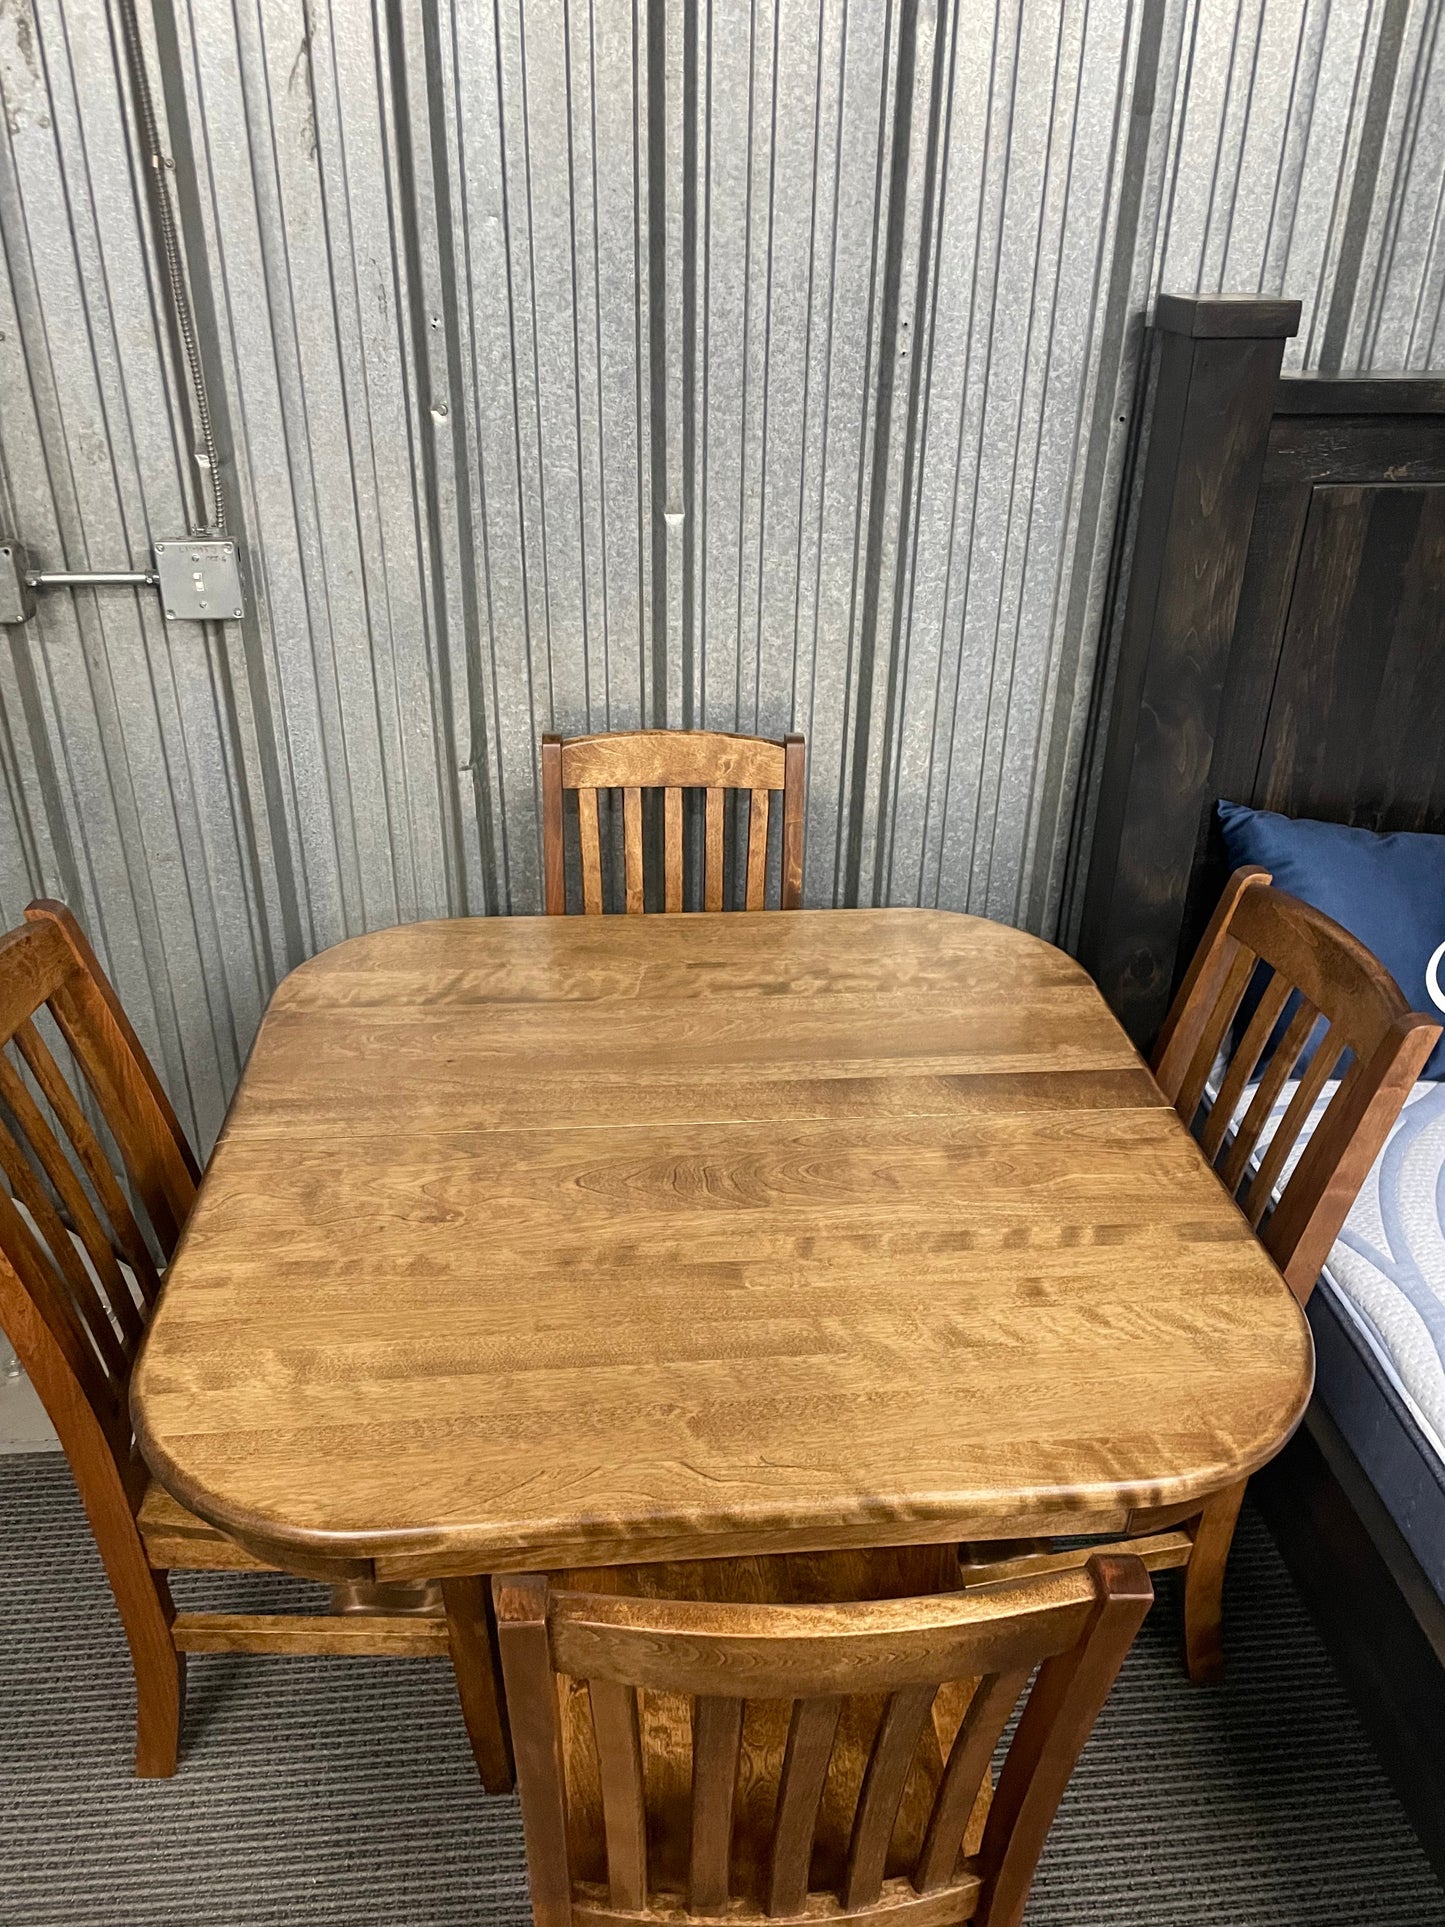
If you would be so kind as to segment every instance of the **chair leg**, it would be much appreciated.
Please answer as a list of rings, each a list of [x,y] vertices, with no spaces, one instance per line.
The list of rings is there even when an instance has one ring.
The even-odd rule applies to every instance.
[[[1197,1684],[1217,1679],[1223,1668],[1222,1626],[1222,1593],[1225,1569],[1246,1484],[1242,1482],[1213,1496],[1206,1504],[1194,1530],[1193,1546],[1185,1574],[1184,1601],[1185,1657],[1189,1678]]]
[[[170,1629],[175,1614],[167,1581],[161,1573],[149,1573],[150,1587],[138,1582],[114,1588],[131,1654],[137,1694],[137,1734],[135,1771],[138,1777],[171,1777],[177,1769],[186,1680],[185,1655],[176,1650]]]
[[[482,1784],[487,1793],[509,1793],[515,1784],[512,1750],[489,1586],[486,1578],[468,1577],[441,1581],[455,1674],[465,1723]]]

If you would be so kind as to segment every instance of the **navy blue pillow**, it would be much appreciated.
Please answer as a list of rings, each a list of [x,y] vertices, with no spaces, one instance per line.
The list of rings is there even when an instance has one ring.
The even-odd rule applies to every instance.
[[[1365,944],[1393,975],[1413,1008],[1445,1018],[1445,835],[1400,832],[1381,834],[1359,828],[1285,816],[1221,801],[1217,807],[1231,869],[1252,863],[1270,870],[1275,884],[1332,917]],[[1442,1037],[1423,1069],[1424,1078],[1445,1078],[1445,1041]]]

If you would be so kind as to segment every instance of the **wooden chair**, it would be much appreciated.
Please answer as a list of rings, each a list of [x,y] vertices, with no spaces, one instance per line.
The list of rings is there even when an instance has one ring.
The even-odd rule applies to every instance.
[[[597,1927],[613,1922],[908,1921],[912,1927],[1009,1927],[1020,1920],[1039,1854],[1067,1780],[1153,1596],[1140,1561],[1116,1555],[1055,1576],[989,1591],[818,1605],[669,1600],[562,1589],[542,1574],[494,1580],[536,1927]],[[1038,1670],[994,1791],[988,1777],[995,1746],[1036,1665]]]
[[[25,925],[0,937],[0,1300],[0,1321],[55,1426],[91,1524],[129,1643],[137,1687],[137,1774],[166,1777],[177,1767],[187,1652],[451,1656],[478,1769],[489,1791],[511,1786],[511,1768],[483,1580],[444,1581],[441,1605],[388,1612],[384,1588],[372,1592],[373,1611],[352,1586],[351,1610],[324,1615],[208,1614],[175,1611],[167,1570],[273,1570],[178,1503],[150,1479],[135,1447],[128,1411],[130,1373],[197,1188],[199,1169],[158,1078],[77,923],[63,904],[40,901],[28,906]],[[35,1019],[45,1008],[83,1081],[73,1088]],[[114,1165],[76,1092],[85,1088],[119,1157]]]
[[[1441,1031],[1438,1022],[1409,1008],[1393,978],[1362,944],[1333,920],[1273,885],[1269,871],[1245,866],[1232,875],[1160,1032],[1151,1061],[1153,1075],[1302,1303],[1306,1302],[1345,1218]],[[1108,1550],[1136,1549],[1152,1568],[1185,1567],[1185,1658],[1192,1679],[1213,1678],[1222,1666],[1221,1607],[1224,1571],[1245,1487],[1241,1482],[1204,1504],[1136,1512],[1129,1528],[1140,1535]],[[966,1548],[963,1563],[969,1580],[992,1583],[1088,1556],[1088,1548],[1061,1554],[1035,1541],[1026,1546]],[[1340,1082],[1287,1180],[1280,1182],[1300,1132],[1332,1076]],[[1267,1147],[1258,1149],[1264,1127],[1312,1038],[1316,1045]],[[1259,1000],[1237,1041],[1233,1032],[1247,990],[1262,983]],[[1270,1039],[1286,1018],[1283,1034],[1251,1093],[1249,1086]],[[1212,1100],[1209,1087],[1222,1056],[1224,1070]]]
[[[787,735],[782,741],[712,732],[652,730],[568,738],[546,734],[542,739],[543,830],[546,913],[566,913],[564,791],[577,792],[583,907],[586,915],[603,912],[603,873],[598,791],[621,789],[623,802],[624,909],[630,913],[644,912],[643,791],[663,791],[663,910],[674,914],[684,908],[683,792],[689,788],[705,792],[702,902],[706,911],[724,908],[724,829],[726,792],[749,791],[744,904],[749,911],[766,908],[768,833],[772,792],[783,792],[779,908],[801,907],[805,794],[805,744],[801,735]]]

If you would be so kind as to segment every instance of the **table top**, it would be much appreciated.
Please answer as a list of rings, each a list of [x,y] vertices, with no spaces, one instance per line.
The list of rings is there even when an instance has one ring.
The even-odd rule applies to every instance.
[[[145,1459],[175,1497],[255,1550],[298,1569],[394,1576],[1123,1528],[1132,1509],[1205,1497],[1266,1462],[1301,1417],[1313,1362],[1304,1316],[1084,972],[1059,950],[1013,928],[941,911],[876,910],[632,917],[468,919],[406,926],[347,942],[300,966],[275,993],[171,1271],[133,1382],[132,1407]]]

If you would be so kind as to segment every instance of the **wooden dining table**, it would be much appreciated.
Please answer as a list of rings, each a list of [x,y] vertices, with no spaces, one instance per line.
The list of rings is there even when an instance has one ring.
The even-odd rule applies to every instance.
[[[1123,1531],[1138,1511],[1201,1499],[1251,1474],[1289,1438],[1310,1393],[1313,1353],[1302,1312],[1087,976],[1064,952],[1016,929],[962,914],[883,909],[753,914],[459,919],[394,928],[343,943],[293,970],[273,996],[156,1312],[132,1386],[135,1432],[154,1475],[183,1504],[267,1560],[322,1577],[378,1582],[629,1561]]]

